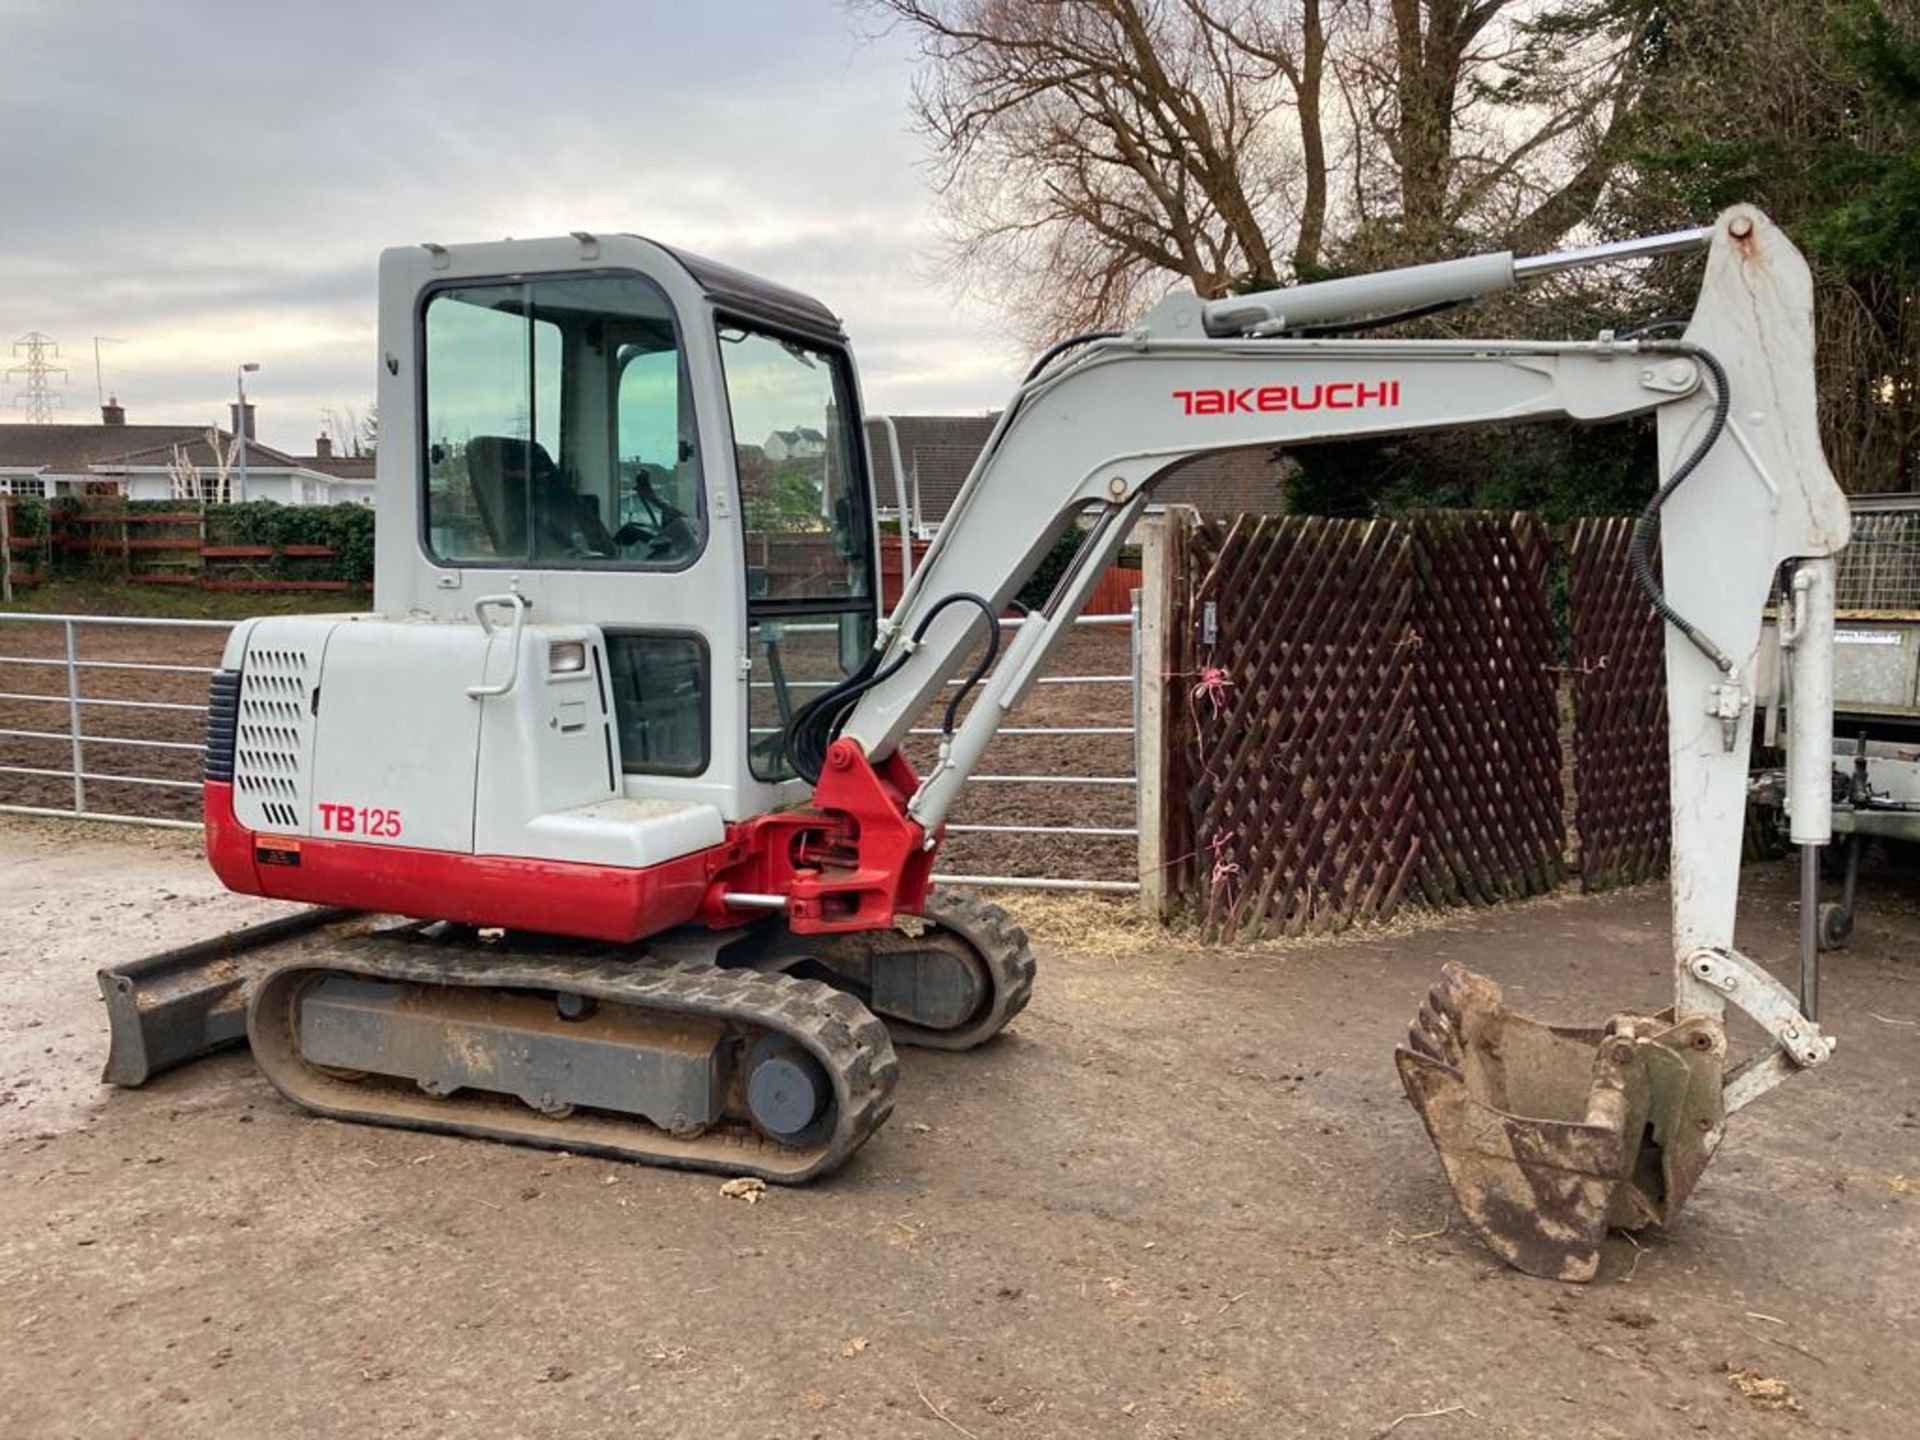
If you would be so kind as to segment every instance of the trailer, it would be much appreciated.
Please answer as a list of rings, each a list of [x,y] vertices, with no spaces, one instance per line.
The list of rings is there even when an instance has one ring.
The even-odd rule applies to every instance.
[[[1853,497],[1854,527],[1851,542],[1838,558],[1833,668],[1835,756],[1833,826],[1836,841],[1825,856],[1840,896],[1819,906],[1820,945],[1829,951],[1843,946],[1853,927],[1861,852],[1871,839],[1920,844],[1920,491]],[[1769,614],[1755,687],[1766,709],[1762,744],[1776,749],[1782,741],[1781,721],[1791,685],[1791,667],[1782,661],[1790,642]],[[1784,770],[1764,767],[1753,775],[1753,800],[1785,821]]]

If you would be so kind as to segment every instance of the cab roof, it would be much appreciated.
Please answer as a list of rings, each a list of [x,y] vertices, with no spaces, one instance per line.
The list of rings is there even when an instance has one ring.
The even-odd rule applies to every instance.
[[[660,248],[674,257],[720,308],[738,310],[821,337],[839,341],[846,339],[840,318],[819,301],[807,295],[733,267],[662,244]]]

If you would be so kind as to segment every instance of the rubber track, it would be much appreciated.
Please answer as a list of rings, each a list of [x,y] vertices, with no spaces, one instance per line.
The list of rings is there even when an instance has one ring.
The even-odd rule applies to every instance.
[[[881,1125],[891,1111],[899,1070],[887,1028],[855,999],[816,981],[781,975],[645,961],[522,951],[492,955],[482,946],[428,949],[376,935],[348,940],[330,951],[289,961],[262,975],[248,1013],[248,1035],[257,1063],[287,1098],[313,1112],[334,1118],[513,1142],[678,1167],[754,1176],[773,1182],[797,1184],[840,1166]],[[679,1140],[642,1119],[581,1110],[564,1117],[543,1116],[514,1098],[471,1092],[440,1101],[407,1086],[337,1079],[299,1060],[293,1010],[303,979],[331,972],[429,986],[569,992],[666,1014],[707,1017],[791,1036],[818,1058],[833,1083],[836,1125],[825,1139],[800,1148],[781,1144],[730,1118],[700,1136]]]
[[[991,986],[989,999],[972,1021],[950,1030],[933,1030],[898,1021],[890,1022],[893,1038],[901,1044],[956,1051],[974,1048],[995,1036],[1029,1004],[1037,966],[1024,930],[999,906],[963,893],[936,892],[928,898],[922,918],[963,941],[986,966]]]

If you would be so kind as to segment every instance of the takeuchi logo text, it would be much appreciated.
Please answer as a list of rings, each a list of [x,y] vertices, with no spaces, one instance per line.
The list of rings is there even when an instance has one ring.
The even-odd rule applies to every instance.
[[[1252,414],[1325,409],[1397,408],[1401,401],[1401,381],[1389,380],[1376,383],[1356,382],[1317,383],[1310,385],[1293,384],[1225,389],[1177,390],[1171,393],[1184,415]]]

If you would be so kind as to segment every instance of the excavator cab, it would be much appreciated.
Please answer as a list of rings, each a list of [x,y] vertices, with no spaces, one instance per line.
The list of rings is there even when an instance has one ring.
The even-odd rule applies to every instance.
[[[230,791],[209,794],[217,866],[236,890],[631,942],[694,920],[734,826],[806,801],[782,739],[795,711],[863,661],[877,625],[876,533],[853,362],[837,319],[809,297],[638,238],[626,236],[391,250],[382,260],[380,516],[373,615],[260,619],[237,629],[227,659],[236,724]],[[512,861],[532,882],[503,887],[488,856]]]

